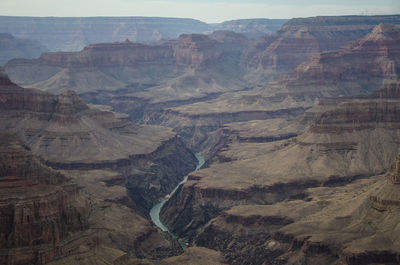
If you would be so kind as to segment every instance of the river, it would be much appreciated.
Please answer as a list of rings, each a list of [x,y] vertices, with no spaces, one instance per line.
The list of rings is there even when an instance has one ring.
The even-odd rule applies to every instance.
[[[160,213],[161,209],[163,206],[172,196],[180,186],[186,182],[189,176],[185,176],[183,180],[177,185],[169,195],[170,196],[166,196],[167,199],[163,199],[158,203],[153,206],[150,211],[150,215],[151,219],[155,225],[159,227],[161,230],[166,231],[170,234],[173,238],[178,239],[178,236],[171,231],[161,222],[160,217]],[[194,172],[201,168],[205,161],[203,156],[199,154],[195,154],[196,157],[198,161],[198,164],[196,168],[193,172]],[[187,248],[186,247],[186,243],[181,240],[178,240],[183,249]]]

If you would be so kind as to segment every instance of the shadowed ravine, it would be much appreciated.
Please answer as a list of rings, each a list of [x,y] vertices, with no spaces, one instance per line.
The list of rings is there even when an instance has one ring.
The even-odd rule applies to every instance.
[[[161,201],[153,206],[150,211],[150,215],[151,219],[155,225],[159,227],[161,230],[166,231],[174,238],[178,238],[178,236],[171,231],[161,222],[160,217],[160,213],[161,209],[164,205],[169,199],[176,191],[179,187],[187,181],[188,176],[185,176],[185,177],[173,190],[170,194],[166,196],[166,199],[161,200]],[[195,155],[198,160],[198,164],[195,170],[193,171],[196,171],[201,168],[205,161],[203,155],[199,154],[196,153]],[[183,249],[185,249],[186,245],[184,241],[179,240],[179,242]]]

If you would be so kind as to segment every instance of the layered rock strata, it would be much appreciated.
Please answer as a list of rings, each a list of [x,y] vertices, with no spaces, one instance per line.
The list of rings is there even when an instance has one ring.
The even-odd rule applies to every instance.
[[[249,127],[250,122],[229,125],[235,137],[219,151],[208,168],[197,171],[166,204],[161,214],[162,220],[181,236],[187,237],[190,242],[222,251],[229,256],[228,260],[237,264],[262,264],[265,260],[279,262],[280,256],[288,252],[300,239],[290,239],[290,235],[276,239],[279,233],[269,234],[270,227],[276,228],[296,222],[291,215],[264,217],[249,219],[237,219],[233,217],[227,221],[246,228],[234,239],[225,241],[225,236],[217,230],[212,230],[218,220],[228,218],[222,212],[235,206],[239,209],[244,205],[253,205],[265,209],[265,213],[270,213],[271,209],[285,209],[286,205],[299,205],[299,211],[306,211],[310,200],[315,201],[309,191],[327,189],[332,196],[332,201],[336,200],[335,188],[349,185],[355,181],[379,174],[388,170],[400,147],[397,140],[399,136],[398,116],[399,102],[398,98],[384,95],[397,95],[398,84],[392,83],[384,86],[380,91],[365,97],[341,98],[322,100],[319,105],[309,110],[306,116],[313,117],[314,121],[305,132],[296,137],[278,138],[284,133],[299,131],[304,124],[299,119],[297,128],[282,120],[258,121],[258,125],[265,124],[272,132],[266,133],[271,139],[273,128],[277,128],[275,141],[242,141],[246,138],[261,139],[264,131]],[[388,260],[393,263],[395,245],[388,244],[388,252],[371,251],[374,260]],[[368,201],[374,189],[370,188],[362,196],[356,198],[363,204]],[[342,258],[351,264],[359,264],[362,255],[355,257],[355,263],[346,255]],[[336,261],[337,253],[334,249],[324,262]],[[306,214],[302,212],[299,216],[305,220],[298,229],[307,229]],[[203,233],[205,226],[213,231],[204,238],[196,235]],[[318,253],[325,252],[326,245],[313,245]],[[349,215],[354,214],[355,221],[359,216],[356,209],[349,210]],[[365,221],[373,209],[372,205],[370,210],[363,212]],[[277,240],[282,243],[282,248],[274,247]],[[308,244],[304,240],[299,243],[299,248]],[[373,185],[374,181],[366,180],[366,186]],[[354,229],[361,229],[362,224],[356,223]],[[266,238],[271,238],[271,244],[268,249]],[[240,255],[234,252],[244,248]],[[287,256],[280,262],[288,262]],[[317,200],[316,205],[325,205]],[[360,237],[366,236],[361,233],[356,235]],[[384,232],[376,231],[377,236]],[[316,233],[321,231],[314,227]],[[285,200],[290,202],[277,203]],[[248,238],[245,236],[252,231]],[[347,196],[352,196],[350,191]]]
[[[248,205],[234,207],[209,222],[197,238],[198,245],[212,248],[223,252],[230,264],[296,264],[300,263],[313,264],[397,264],[399,255],[397,238],[399,232],[395,224],[398,217],[398,205],[385,203],[385,208],[376,208],[375,191],[383,189],[388,192],[386,185],[391,185],[391,193],[385,197],[398,200],[393,184],[389,184],[385,178],[379,176],[368,179],[359,180],[341,187],[323,187],[307,189],[307,198],[300,200],[294,200],[268,205]]]
[[[220,33],[208,36],[199,34],[183,34],[179,38],[166,41],[159,44],[141,44],[128,41],[115,43],[95,44],[89,45],[79,52],[73,52],[43,53],[39,59],[31,60],[12,60],[6,64],[6,70],[11,79],[20,85],[33,87],[59,93],[64,89],[73,89],[79,93],[101,90],[114,91],[120,89],[125,89],[125,95],[132,97],[147,98],[154,99],[154,93],[157,93],[158,101],[185,99],[192,97],[202,96],[206,93],[221,92],[232,86],[231,90],[236,89],[245,83],[240,80],[242,73],[240,62],[241,51],[246,43],[246,39],[239,34],[224,34]],[[184,91],[188,86],[198,93],[191,96]],[[143,85],[145,89],[136,88],[136,85]]]
[[[372,31],[374,27],[381,23],[400,24],[400,16],[347,16],[335,17],[320,17],[300,18],[292,19],[285,23],[276,34],[261,38],[251,46],[245,54],[248,59],[250,67],[258,69],[252,77],[258,79],[262,76],[270,79],[277,76],[293,72],[297,66],[310,60],[322,52],[339,49],[341,47],[361,38]]]
[[[339,50],[323,53],[316,57],[310,62],[297,67],[295,75],[284,77],[269,86],[280,93],[288,93],[292,95],[296,93],[301,93],[306,95],[323,96],[345,96],[359,94],[366,94],[372,92],[384,82],[390,82],[399,78],[399,70],[400,52],[399,48],[400,36],[400,27],[388,24],[380,24],[374,28],[372,32],[364,37]]]
[[[159,198],[169,193],[185,174],[194,168],[196,164],[196,158],[169,129],[153,126],[137,126],[125,120],[119,120],[110,112],[89,109],[73,91],[66,91],[58,96],[32,89],[24,89],[15,85],[4,76],[1,80],[0,97],[2,101],[0,117],[2,121],[1,128],[16,131],[33,152],[40,155],[45,159],[47,164],[60,169],[113,169],[118,171],[126,177],[124,182],[132,191],[132,196],[136,196],[147,208]],[[187,159],[181,160],[181,155]]]
[[[31,151],[19,140],[15,134],[0,132],[0,210],[1,214],[0,235],[0,263],[5,264],[45,264],[55,259],[89,250],[97,246],[97,238],[88,231],[88,213],[81,201],[77,186],[69,181],[65,176],[45,166],[42,160],[32,155]]]
[[[23,143],[35,153],[43,155],[43,162],[57,169],[62,169],[64,175],[74,179],[88,199],[88,226],[97,239],[96,248],[86,248],[80,252],[65,253],[58,263],[85,264],[92,262],[101,262],[102,254],[95,258],[100,248],[110,254],[106,260],[113,261],[126,254],[132,257],[159,259],[183,253],[177,241],[158,229],[146,218],[148,209],[160,198],[168,194],[187,173],[195,168],[197,161],[193,154],[186,148],[178,137],[168,129],[157,126],[137,126],[126,120],[117,119],[113,112],[90,109],[73,91],[66,91],[57,96],[34,89],[25,89],[13,84],[3,72],[0,79],[0,98],[2,102],[0,110],[1,130],[13,131],[21,137]],[[18,173],[20,169],[10,159],[0,170],[12,170]],[[78,236],[74,242],[85,240],[85,236]],[[49,190],[49,196],[53,196],[54,191]],[[26,251],[32,251],[28,245]]]
[[[359,180],[336,187],[322,187],[305,189],[307,194],[302,200],[296,199],[271,205],[246,205],[233,207],[209,222],[196,239],[198,245],[207,247],[222,251],[230,264],[266,264],[264,263],[291,264],[303,263],[310,264],[397,264],[399,260],[397,219],[399,212],[399,187],[391,181],[398,173],[398,155],[387,174]]]

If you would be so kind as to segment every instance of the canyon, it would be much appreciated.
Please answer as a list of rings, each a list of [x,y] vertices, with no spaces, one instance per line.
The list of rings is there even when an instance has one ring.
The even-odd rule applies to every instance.
[[[5,264],[70,264],[305,264],[398,264],[400,255],[398,238],[400,162],[400,15],[297,18],[286,21],[239,20],[214,25],[215,33],[209,28],[152,43],[139,43],[134,39],[88,45],[79,51],[42,53],[37,59],[11,59],[0,71],[0,145],[0,188],[4,193],[2,216],[8,222],[0,228],[0,242],[4,242],[1,252]],[[183,251],[177,239],[162,231],[151,222],[149,212],[154,204],[166,200],[160,211],[160,221],[189,247]],[[21,202],[23,228],[9,236],[12,219],[13,200]],[[19,232],[44,238],[26,240],[14,239]],[[39,223],[50,219],[59,228],[51,231]],[[194,153],[201,153],[207,161],[196,171],[197,160]],[[40,204],[59,204],[57,209]],[[177,187],[187,174],[187,181]],[[34,221],[30,212],[36,213]]]
[[[58,96],[33,89],[24,89],[11,82],[3,72],[0,77],[1,121],[2,130],[13,134],[29,151],[41,156],[41,162],[61,171],[60,180],[64,176],[72,181],[74,189],[68,188],[76,193],[80,188],[82,195],[80,208],[85,209],[87,236],[77,237],[66,246],[70,251],[61,255],[50,253],[58,251],[54,244],[47,247],[50,254],[38,250],[44,257],[39,259],[28,246],[18,240],[15,244],[17,256],[27,256],[25,261],[14,261],[6,255],[6,264],[26,264],[29,255],[33,256],[29,262],[44,264],[51,261],[55,264],[85,264],[92,260],[98,262],[105,257],[97,254],[105,249],[108,262],[112,262],[127,253],[133,257],[158,259],[182,253],[178,242],[154,227],[145,217],[147,211],[159,198],[169,193],[172,189],[187,173],[195,168],[197,161],[195,157],[169,129],[155,126],[137,126],[126,120],[116,118],[116,114],[108,111],[101,111],[89,108],[73,91],[66,91]],[[29,211],[32,198],[37,198],[47,204],[57,200],[54,193],[56,190],[18,179],[19,175],[31,174],[46,184],[53,184],[54,180],[46,180],[46,171],[41,173],[35,164],[30,168],[18,168],[17,160],[19,151],[13,149],[14,144],[3,148],[10,157],[1,168],[5,167],[4,179],[5,189],[15,186],[16,190],[10,198],[18,195],[21,190],[34,197],[27,196],[26,208],[23,203],[18,211]],[[50,216],[71,220],[64,211],[58,213],[53,211]],[[80,244],[90,235],[90,246],[80,250]],[[37,233],[41,236],[41,231],[32,231],[27,227],[27,233]],[[66,227],[64,233],[70,233],[75,231]],[[10,240],[4,235],[5,242],[11,244]],[[21,160],[20,165],[27,163]],[[19,205],[19,197],[15,197]],[[40,210],[31,209],[36,212]]]

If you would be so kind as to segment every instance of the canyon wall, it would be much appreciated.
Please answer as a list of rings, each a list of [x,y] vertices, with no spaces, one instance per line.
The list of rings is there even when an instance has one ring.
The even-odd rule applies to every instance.
[[[53,170],[55,177],[49,178],[47,172],[37,173],[39,169],[34,163],[29,172],[18,164],[20,160],[15,154],[1,165],[0,172],[5,172],[5,195],[9,186],[17,190],[9,196],[16,196],[24,185],[28,186],[26,205],[27,209],[23,216],[24,236],[33,234],[32,241],[41,241],[41,236],[51,239],[52,230],[61,239],[69,228],[42,225],[44,230],[26,226],[25,222],[37,224],[36,216],[42,211],[54,218],[55,222],[71,221],[71,231],[76,231],[74,217],[68,212],[74,209],[67,194],[61,188],[50,188],[34,183],[39,180],[48,185],[60,185],[73,194],[78,194],[78,186],[85,197],[79,199],[84,204],[80,207],[86,211],[84,228],[89,230],[76,236],[54,250],[43,250],[40,255],[35,252],[36,247],[28,244],[25,249],[16,251],[18,257],[30,259],[34,256],[33,264],[44,264],[56,258],[62,262],[77,264],[98,263],[103,258],[112,262],[125,254],[141,259],[145,258],[160,259],[174,255],[181,254],[182,250],[177,241],[153,226],[147,218],[148,209],[162,197],[170,193],[186,174],[195,168],[197,161],[194,155],[170,129],[158,126],[135,125],[126,120],[116,118],[116,113],[91,109],[73,91],[64,91],[59,96],[33,89],[24,89],[11,82],[3,71],[0,77],[0,96],[2,103],[0,110],[1,130],[12,131],[20,137],[24,146],[34,153],[42,156],[41,162],[62,171],[63,175]],[[4,214],[8,220],[13,220],[13,206],[5,203]],[[24,181],[14,178],[18,174],[23,176],[32,174],[32,180]],[[62,184],[68,179],[72,178],[76,184]],[[11,245],[10,237],[5,235],[4,242]],[[35,203],[37,192],[44,195]],[[61,211],[61,221],[57,219],[57,210]],[[97,254],[105,249],[109,255]],[[82,244],[82,249],[76,249],[77,244]],[[32,162],[20,162],[30,166]],[[65,253],[63,247],[71,249]],[[22,211],[19,205],[15,210]],[[9,230],[9,226],[3,230]]]
[[[293,264],[300,261],[309,264],[338,264],[342,262],[349,264],[366,264],[370,262],[396,262],[397,253],[394,244],[373,243],[373,238],[378,237],[381,243],[393,235],[384,232],[396,217],[397,211],[392,212],[388,209],[397,209],[397,180],[396,173],[388,173],[388,179],[378,175],[390,170],[396,171],[398,167],[393,162],[400,150],[397,140],[399,136],[398,115],[399,104],[397,94],[398,82],[386,84],[378,91],[368,96],[324,99],[316,106],[307,111],[306,116],[314,117],[310,126],[301,135],[283,138],[264,131],[257,127],[249,128],[250,122],[227,124],[224,132],[230,139],[205,168],[191,175],[189,179],[167,203],[161,213],[162,220],[181,236],[186,238],[192,244],[211,248],[222,252],[230,264],[262,264],[267,261]],[[274,133],[285,133],[296,132],[295,120],[289,124],[283,119],[259,121],[257,126],[264,125],[273,133],[274,127],[281,128]],[[379,220],[386,220],[382,226],[376,226],[370,231],[357,232],[352,236],[346,236],[346,229],[353,231],[369,220],[374,216]],[[269,135],[270,141],[264,141],[263,134]],[[254,139],[249,142],[242,139]],[[398,230],[389,230],[396,234]],[[325,231],[336,231],[331,234]]]
[[[261,81],[266,78],[271,79],[283,74],[287,74],[293,72],[298,65],[309,61],[315,56],[322,52],[338,49],[351,42],[361,38],[372,31],[374,27],[381,23],[400,24],[400,17],[396,15],[391,16],[342,16],[299,18],[291,19],[282,26],[276,34],[259,39],[245,54],[250,67],[259,69],[251,77]]]
[[[81,246],[89,249],[97,246],[97,241],[94,235],[88,232],[88,212],[81,200],[77,185],[73,183],[63,175],[45,166],[40,158],[33,156],[30,150],[12,133],[0,132],[0,180],[1,206],[0,245],[1,251],[0,258],[1,264],[46,264],[52,260],[79,253]]]

